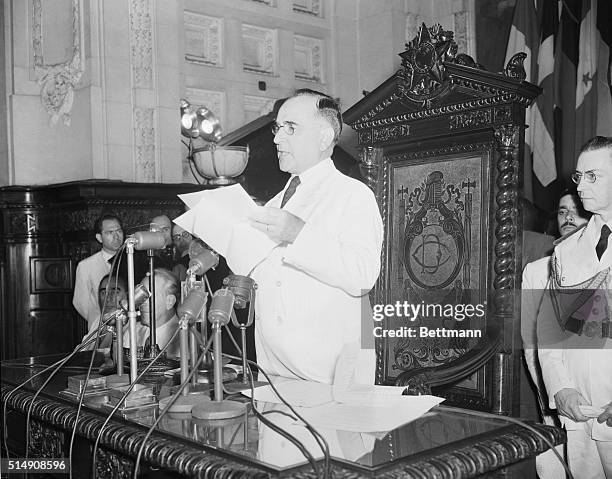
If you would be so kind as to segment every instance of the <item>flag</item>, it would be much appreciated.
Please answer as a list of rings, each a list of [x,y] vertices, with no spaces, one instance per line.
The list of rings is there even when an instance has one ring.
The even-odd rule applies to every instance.
[[[579,53],[576,78],[576,123],[575,140],[576,154],[584,143],[595,135],[612,136],[612,102],[610,74],[611,64],[610,60],[612,40],[612,3],[608,0],[583,0],[580,26],[579,43]]]
[[[582,13],[582,0],[563,0],[561,10],[559,33],[557,39],[555,65],[555,98],[556,110],[555,114],[556,122],[556,152],[563,179],[567,178],[575,168],[576,160],[576,80],[579,55],[580,25],[580,20]]]
[[[541,96],[527,109],[525,121],[528,128],[525,133],[525,169],[531,167],[542,185],[547,185],[556,178],[556,171],[553,138],[552,134],[554,97],[553,90],[553,64],[554,36],[556,29],[556,17],[551,14],[549,19],[537,14],[536,7],[534,0],[517,0],[506,55],[506,64],[517,52],[523,52],[527,54],[527,60],[525,64],[526,80],[547,89],[545,95]],[[557,7],[554,0],[544,0],[547,11]],[[530,191],[530,182],[526,181],[525,188],[527,197],[531,196]],[[542,18],[545,31],[538,21],[538,17]],[[543,39],[542,31],[547,35]]]
[[[526,112],[526,123],[529,127],[525,134],[525,167],[528,174],[528,161],[531,154],[533,172],[544,187],[558,176],[566,182],[574,169],[581,146],[595,135],[612,136],[612,0],[538,0],[538,9],[533,0],[517,0],[506,57],[506,63],[514,53],[523,51],[532,57],[526,63],[527,80],[541,87],[543,92]],[[531,175],[526,174],[525,190],[528,197],[530,190],[529,179]]]

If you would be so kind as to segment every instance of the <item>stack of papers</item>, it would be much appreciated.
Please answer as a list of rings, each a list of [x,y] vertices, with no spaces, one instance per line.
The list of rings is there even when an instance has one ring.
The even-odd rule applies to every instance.
[[[318,383],[310,381],[286,379],[282,378],[274,385],[287,402],[296,408],[299,414],[315,428],[320,427],[345,431],[368,433],[384,433],[417,419],[442,402],[444,398],[429,395],[417,396],[403,396],[404,387],[365,385],[352,382],[357,355],[358,345],[352,344],[344,347],[336,366],[333,385]],[[254,400],[278,404],[283,403],[269,385],[255,388]],[[242,393],[250,397],[250,390]]]
[[[249,218],[253,210],[259,207],[240,185],[238,184],[221,188],[180,195],[178,196],[190,210],[174,220],[174,222],[193,235],[200,238],[218,253],[224,256],[231,270],[237,275],[248,275],[252,269],[264,259],[277,244],[262,232],[252,227],[249,223]]]

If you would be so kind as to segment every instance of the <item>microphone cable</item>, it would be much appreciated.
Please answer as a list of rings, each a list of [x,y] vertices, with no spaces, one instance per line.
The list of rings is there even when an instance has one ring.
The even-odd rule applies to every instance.
[[[256,363],[247,359],[247,362],[258,368],[265,376],[274,392],[279,398],[295,415],[305,426],[317,443],[323,453],[324,459],[324,466],[323,477],[328,479],[330,471],[330,457],[329,446],[325,438],[307,421],[294,409],[294,407],[285,400],[273,384],[268,374]],[[251,394],[251,404],[256,415],[263,421],[263,414],[256,410],[254,402],[254,383],[251,368],[247,367],[250,380]],[[227,325],[225,325],[226,330],[230,337],[235,348],[239,351],[242,357],[242,351],[231,334]],[[235,356],[224,354],[228,358],[242,361],[242,359]],[[318,467],[313,466],[318,477],[319,477]],[[278,411],[280,413],[289,416],[286,412]],[[236,314],[232,309],[232,315]],[[267,419],[262,422],[266,423]]]
[[[35,400],[50,381],[66,362],[67,362],[79,352],[93,341],[86,337],[68,356],[30,378],[11,391],[11,394],[26,384],[37,376],[45,372],[54,367],[57,367],[44,382],[42,386],[35,393],[30,403],[26,417],[26,443],[25,458],[28,459],[29,449],[29,435],[31,414]],[[101,329],[106,326],[106,322],[103,323],[101,316],[97,329],[95,341],[98,342]],[[90,364],[87,373],[87,381],[88,379],[95,355],[95,348],[91,354]],[[108,283],[103,305],[105,306],[108,296],[110,282]],[[117,254],[111,266],[111,273],[119,256]],[[122,246],[117,252],[121,252]],[[5,434],[6,432],[6,423],[5,426]],[[7,402],[5,405],[5,412]],[[7,400],[8,403],[8,395]],[[77,417],[78,420],[78,412]],[[75,425],[76,428],[76,420]]]
[[[180,396],[183,390],[190,382],[197,371],[199,366],[204,359],[213,341],[212,336],[207,342],[203,350],[194,365],[192,365],[191,371],[183,382],[179,386],[178,390],[173,394],[171,399],[164,409],[160,411],[158,417],[150,427],[139,449],[136,459],[132,478],[137,479],[142,455],[143,453],[145,444],[161,420]]]
[[[92,452],[92,477],[96,477],[96,458],[98,446],[104,429],[110,420],[130,393],[134,388],[138,382],[148,371],[157,360],[162,357],[179,332],[178,327],[164,347],[160,351],[146,366],[136,378],[134,382],[130,384],[126,391],[108,415],[101,427],[97,435]],[[136,352],[131,352],[132,354]]]
[[[87,340],[78,345],[75,350],[70,353],[65,357],[61,359],[30,377],[15,387],[7,394],[3,404],[3,433],[6,457],[10,457],[7,442],[8,437],[7,432],[7,425],[6,421],[8,401],[10,400],[11,396],[28,383],[38,377],[54,368],[58,368],[51,374],[54,374],[58,370],[77,353],[94,340],[92,339]],[[31,406],[37,395],[41,391],[37,391],[32,400]],[[29,430],[28,424],[26,420],[26,432]],[[44,388],[48,382],[48,381],[41,387]],[[26,442],[28,439],[28,435],[26,434]]]
[[[93,366],[96,350],[94,345],[90,359],[85,381],[85,386],[79,398],[75,420],[71,435],[68,453],[69,466],[69,478],[72,479],[72,453],[79,417]],[[99,345],[100,333],[102,329],[102,314],[105,309],[110,289],[113,271],[115,272],[115,288],[118,280],[122,253],[126,247],[126,243],[124,242],[115,254],[109,273],[109,280],[106,287],[103,303],[100,313],[100,319],[97,330],[95,345]],[[118,350],[118,354],[122,352],[122,350]],[[117,373],[121,374],[124,372],[119,372]]]

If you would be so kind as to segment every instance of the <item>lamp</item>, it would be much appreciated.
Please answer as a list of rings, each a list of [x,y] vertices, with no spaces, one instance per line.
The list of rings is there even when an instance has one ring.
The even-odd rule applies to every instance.
[[[249,152],[248,147],[238,146],[221,146],[222,130],[219,119],[206,107],[193,108],[187,100],[180,99],[181,131],[182,135],[187,138],[189,142],[184,142],[188,149],[187,159],[196,169],[199,175],[205,179],[208,184],[221,186],[236,183],[235,178],[242,174],[247,165]],[[199,181],[194,172],[194,177]]]

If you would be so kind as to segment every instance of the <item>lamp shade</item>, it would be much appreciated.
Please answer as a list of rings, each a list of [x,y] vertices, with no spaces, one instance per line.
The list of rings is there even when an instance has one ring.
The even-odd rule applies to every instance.
[[[210,181],[208,183],[219,185],[228,185],[236,182],[235,178],[243,173],[247,165],[249,152],[248,147],[240,146],[225,146],[221,147],[214,144],[210,144],[205,147],[194,150],[193,155],[193,160],[198,173]]]

